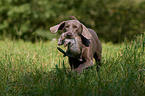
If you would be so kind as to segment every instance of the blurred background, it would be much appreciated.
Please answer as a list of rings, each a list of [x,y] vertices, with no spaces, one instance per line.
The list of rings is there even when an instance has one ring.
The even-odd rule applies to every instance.
[[[49,28],[57,24],[58,24],[64,20],[70,20],[69,16],[74,16],[87,27],[94,29],[97,33],[100,39],[106,42],[120,43],[125,40],[129,40],[133,39],[138,35],[144,32],[145,32],[145,0],[0,0],[0,40],[4,40],[5,38],[9,38],[12,40],[18,40],[22,39],[25,41],[30,41],[35,42],[41,40],[45,41],[50,40],[59,36],[59,32],[58,34],[51,34]]]

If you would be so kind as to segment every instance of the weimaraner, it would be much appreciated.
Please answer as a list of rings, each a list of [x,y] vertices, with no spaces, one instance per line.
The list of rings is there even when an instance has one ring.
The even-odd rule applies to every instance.
[[[73,20],[64,21],[59,24],[54,26],[50,28],[51,33],[55,33],[59,30],[62,30],[63,32],[60,37],[58,41],[58,45],[63,45],[68,46],[68,48],[66,52],[65,52],[60,48],[58,46],[58,50],[62,52],[65,55],[63,56],[68,56],[69,60],[69,63],[71,67],[71,69],[77,71],[79,73],[81,73],[83,69],[88,68],[93,66],[93,58],[94,58],[97,64],[97,72],[99,68],[100,65],[101,67],[101,57],[102,47],[99,39],[95,31],[91,29],[87,28],[81,23],[73,16],[70,18]]]

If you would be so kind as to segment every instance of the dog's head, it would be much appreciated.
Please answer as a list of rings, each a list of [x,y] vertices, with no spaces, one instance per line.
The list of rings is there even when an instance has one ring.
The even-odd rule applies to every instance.
[[[60,45],[62,44],[61,40],[62,41],[65,39],[73,39],[77,37],[78,36],[80,36],[82,40],[82,43],[86,46],[88,47],[90,43],[90,41],[89,41],[91,37],[91,35],[86,27],[81,23],[77,20],[67,20],[69,21],[64,21],[57,25],[50,28],[50,32],[52,33],[56,33],[58,30],[62,30],[63,32],[60,37],[60,39],[58,44]]]

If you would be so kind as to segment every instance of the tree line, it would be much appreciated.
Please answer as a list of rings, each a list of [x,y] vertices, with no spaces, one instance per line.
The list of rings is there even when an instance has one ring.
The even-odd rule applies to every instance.
[[[144,32],[145,24],[145,1],[143,0],[0,0],[0,39],[4,39],[6,37],[13,39],[13,38],[18,39],[22,39],[26,41],[30,41],[34,42],[38,40],[50,40],[55,37],[55,38],[60,35],[58,34],[51,34],[48,29],[52,26],[57,24],[64,20],[69,20],[69,16],[74,16],[81,22],[88,27],[93,29],[96,31],[100,38],[104,39],[106,41],[111,41],[115,43],[121,42],[125,39],[130,40],[137,36],[136,35],[140,34]]]

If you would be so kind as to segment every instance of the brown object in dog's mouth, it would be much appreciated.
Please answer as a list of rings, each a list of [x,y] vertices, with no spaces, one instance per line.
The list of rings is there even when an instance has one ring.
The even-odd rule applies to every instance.
[[[75,43],[74,41],[76,40],[72,39],[65,39],[64,43],[64,47],[68,46],[66,45],[70,46]]]

